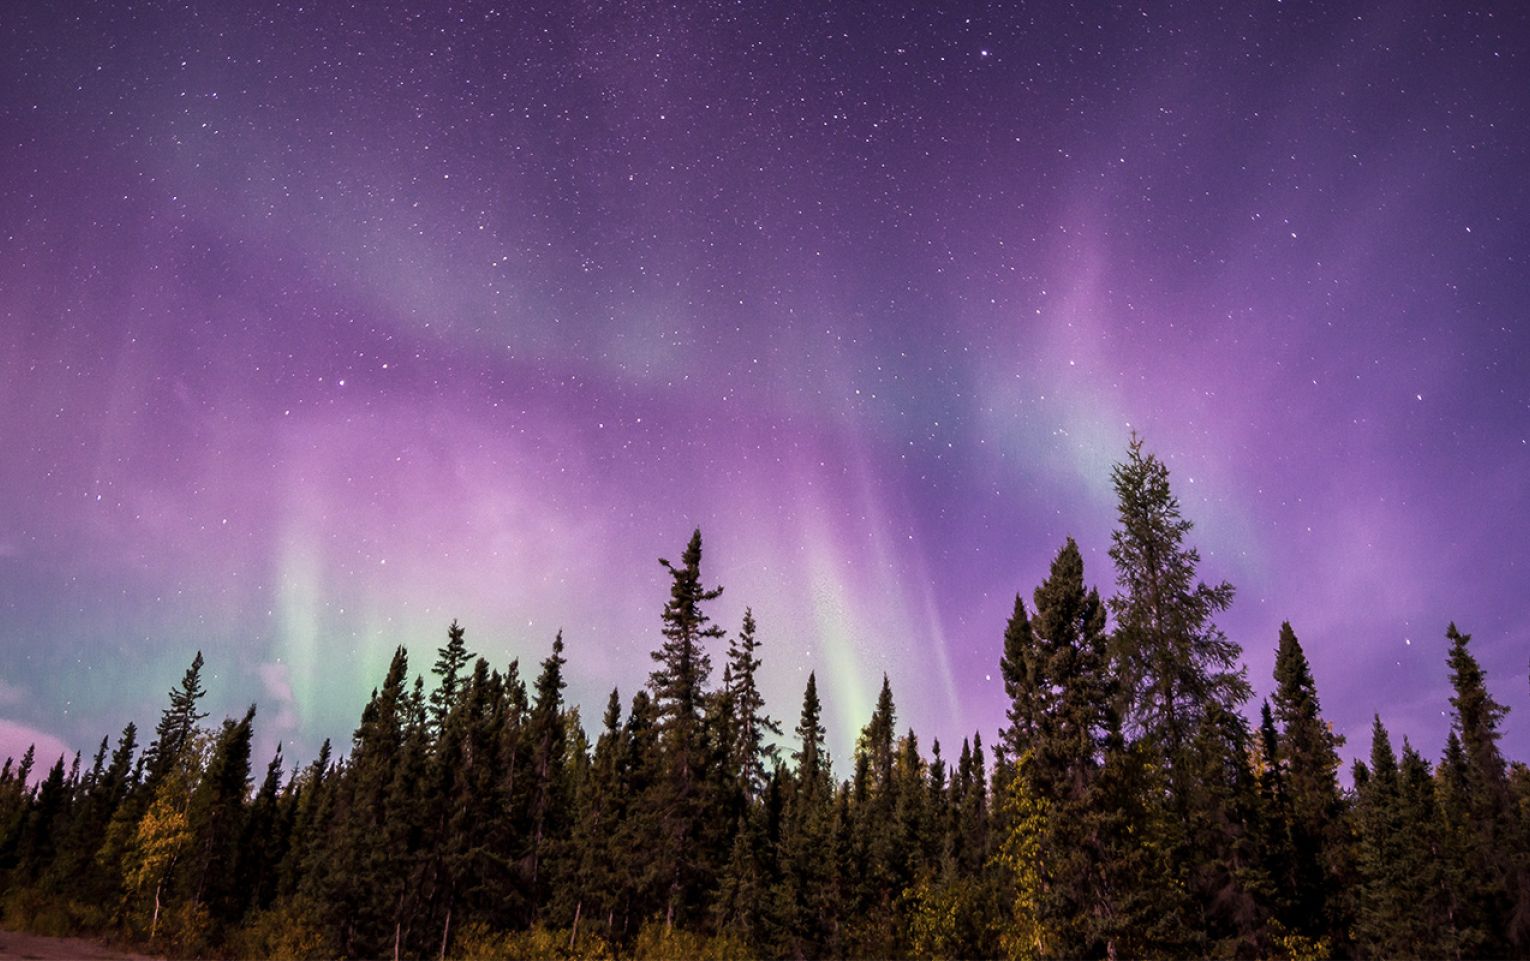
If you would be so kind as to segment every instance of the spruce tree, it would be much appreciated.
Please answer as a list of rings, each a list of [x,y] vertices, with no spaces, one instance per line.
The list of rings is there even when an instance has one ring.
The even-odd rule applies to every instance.
[[[70,801],[62,753],[38,787],[27,809],[20,834],[18,865],[16,871],[21,881],[28,883],[36,881],[51,863],[56,854],[62,828],[66,820]]]
[[[237,862],[239,841],[243,831],[250,783],[250,757],[255,709],[253,704],[240,721],[226,720],[213,748],[205,770],[188,805],[187,822],[192,839],[187,854],[186,873],[190,883],[189,898],[206,906],[214,919],[225,922],[234,920],[243,908],[243,900],[233,886],[234,873],[231,869]]]
[[[821,719],[821,704],[817,693],[816,672],[810,672],[805,689],[799,722],[794,731],[799,742],[799,748],[791,755],[796,766],[795,781],[798,791],[812,794],[825,801],[830,787],[830,761],[825,743],[826,732]]]
[[[701,577],[702,541],[699,529],[693,533],[678,565],[660,559],[671,580],[670,597],[663,611],[663,644],[650,656],[658,665],[648,679],[658,711],[667,773],[659,788],[665,795],[656,805],[663,811],[658,846],[661,862],[671,871],[665,910],[665,930],[672,928],[678,913],[684,920],[712,868],[695,843],[703,827],[706,766],[702,711],[706,702],[710,660],[704,644],[725,634],[719,626],[713,624],[703,605],[719,597],[723,588],[705,588]]]
[[[467,649],[464,630],[454,618],[448,628],[448,639],[446,645],[437,649],[437,659],[431,670],[438,680],[435,688],[430,695],[430,716],[433,726],[439,731],[455,703],[459,693],[462,671],[476,656]]]
[[[1193,749],[1192,794],[1186,807],[1190,812],[1188,839],[1191,890],[1199,896],[1201,911],[1197,934],[1213,956],[1245,956],[1269,952],[1266,928],[1274,882],[1261,843],[1264,833],[1259,822],[1261,809],[1258,785],[1251,764],[1251,735],[1245,718],[1214,705],[1203,717]]]
[[[852,846],[855,868],[850,887],[850,914],[856,921],[851,950],[863,956],[889,956],[893,950],[892,909],[903,880],[898,861],[903,842],[895,816],[897,800],[893,776],[896,711],[889,681],[885,673],[873,713],[861,732],[856,747],[855,787],[852,793]]]
[[[334,763],[332,743],[326,738],[314,760],[295,777],[292,790],[295,795],[291,842],[278,870],[278,896],[295,900],[301,897],[311,907],[320,891],[317,868],[324,864],[330,849],[330,832],[332,825],[329,818],[330,796],[338,772]]]
[[[1530,945],[1530,852],[1520,847],[1524,836],[1517,823],[1507,776],[1507,766],[1498,744],[1501,734],[1499,726],[1507,711],[1487,690],[1484,672],[1469,648],[1471,635],[1461,633],[1452,622],[1445,633],[1451,644],[1448,660],[1452,684],[1453,732],[1458,733],[1464,769],[1461,787],[1469,830],[1462,838],[1466,846],[1464,855],[1472,889],[1467,898],[1484,919],[1484,950],[1490,953],[1519,952]]]
[[[400,871],[400,863],[408,853],[385,844],[389,817],[389,796],[409,720],[408,655],[403,645],[396,648],[382,686],[374,690],[353,733],[351,756],[314,800],[323,801],[329,810],[315,812],[313,848],[306,852],[303,876],[306,891],[347,954],[380,955],[392,949],[394,907],[384,892]]]
[[[760,642],[757,636],[757,625],[750,608],[746,608],[740,630],[730,644],[728,663],[733,714],[737,719],[735,761],[747,799],[752,801],[758,797],[777,759],[777,750],[774,744],[766,742],[768,736],[781,736],[781,726],[768,715],[758,683],[757,672],[762,663],[758,653]]]
[[[1118,499],[1118,522],[1110,552],[1117,571],[1118,594],[1110,601],[1117,620],[1112,639],[1112,667],[1121,685],[1124,720],[1165,774],[1170,813],[1162,842],[1169,853],[1176,881],[1197,896],[1202,914],[1188,929],[1204,935],[1210,923],[1207,911],[1221,912],[1222,899],[1235,889],[1228,887],[1225,866],[1217,864],[1217,847],[1190,833],[1193,825],[1221,825],[1224,840],[1247,830],[1247,825],[1225,824],[1231,800],[1245,792],[1237,763],[1213,764],[1214,756],[1241,760],[1246,732],[1233,722],[1250,691],[1238,661],[1240,649],[1217,626],[1214,619],[1230,605],[1235,589],[1227,582],[1210,585],[1198,580],[1199,552],[1185,542],[1194,525],[1183,517],[1163,463],[1143,450],[1143,440],[1133,435],[1126,462],[1116,465],[1112,475]],[[1208,773],[1223,778],[1219,784],[1204,781]],[[1192,952],[1205,950],[1200,943],[1183,946]]]
[[[1215,707],[1234,713],[1250,692],[1238,662],[1240,650],[1215,624],[1214,618],[1229,607],[1235,590],[1227,581],[1209,585],[1198,580],[1199,552],[1184,543],[1194,524],[1182,516],[1178,500],[1171,491],[1167,467],[1152,454],[1144,454],[1142,438],[1133,435],[1126,461],[1115,466],[1112,476],[1118,500],[1118,526],[1112,537],[1111,557],[1116,566],[1119,593],[1110,601],[1118,622],[1113,636],[1114,660],[1127,700],[1127,722],[1160,749],[1175,789],[1182,793],[1187,784],[1184,772],[1176,773],[1204,716]]]
[[[1343,803],[1337,778],[1340,761],[1336,749],[1343,744],[1322,718],[1316,687],[1307,658],[1289,622],[1281,625],[1274,670],[1273,717],[1280,727],[1271,761],[1279,781],[1284,816],[1288,819],[1289,857],[1281,887],[1291,895],[1287,914],[1281,919],[1289,930],[1311,938],[1339,939],[1346,925],[1337,891],[1345,872],[1346,834]]]
[[[121,872],[115,867],[115,851],[104,850],[114,817],[135,786],[132,778],[137,742],[137,727],[130,723],[124,729],[108,762],[103,759],[107,741],[104,737],[89,782],[83,787],[69,826],[67,843],[47,872],[49,887],[82,902],[105,903],[116,894],[116,884]]]
[[[250,806],[239,843],[235,874],[237,891],[242,893],[244,910],[264,910],[271,906],[277,894],[278,869],[288,847],[290,826],[283,815],[283,790],[284,758],[282,746],[279,742]]]
[[[663,835],[666,764],[661,752],[658,711],[647,690],[638,690],[632,698],[623,732],[620,772],[625,815],[618,829],[619,843],[614,845],[613,874],[619,893],[612,929],[618,938],[624,940],[636,933],[638,925],[655,914],[666,910],[670,882],[669,865],[653,855],[655,839]]]
[[[1410,917],[1414,909],[1404,871],[1406,862],[1401,791],[1397,761],[1388,732],[1377,715],[1373,722],[1370,762],[1356,781],[1361,787],[1358,813],[1360,885],[1354,934],[1357,947],[1364,957],[1385,958],[1411,956],[1412,946]]]
[[[959,814],[961,820],[960,829],[963,838],[961,848],[968,860],[967,867],[969,873],[976,876],[991,854],[989,836],[987,765],[980,732],[974,732],[971,742],[971,749],[967,788],[963,794]]]
[[[382,824],[369,852],[368,863],[375,866],[372,940],[396,956],[433,953],[442,935],[433,912],[434,893],[449,890],[452,878],[446,876],[449,860],[461,857],[462,851],[443,836],[444,825],[451,822],[460,795],[454,782],[450,793],[442,794],[445,779],[436,758],[443,738],[448,736],[444,728],[438,737],[431,722],[423,678],[418,675],[398,700],[399,747],[385,784],[377,785],[382,792]],[[471,817],[474,812],[463,812],[461,816]],[[449,715],[445,728],[452,727]],[[492,803],[497,796],[484,799]]]
[[[1445,826],[1437,805],[1435,784],[1426,762],[1405,739],[1400,763],[1394,754],[1387,731],[1378,718],[1373,725],[1370,765],[1356,765],[1359,884],[1354,932],[1355,946],[1361,956],[1373,958],[1413,958],[1462,957],[1468,944],[1481,943],[1477,934],[1461,928],[1451,885],[1451,873],[1445,846]]]
[[[1029,617],[1019,596],[1005,633],[1000,669],[1010,699],[1005,744],[1024,763],[1016,774],[1027,780],[1017,797],[1026,798],[1026,818],[1007,826],[1011,830],[1035,833],[1040,859],[1034,922],[1049,951],[1065,956],[1097,953],[1105,944],[1098,920],[1115,912],[1113,892],[1102,883],[1105,869],[1099,834],[1103,812],[1098,777],[1115,717],[1113,685],[1109,679],[1105,608],[1095,589],[1086,587],[1082,557],[1073,538],[1068,538],[1053,560],[1047,580],[1034,591],[1035,617]],[[1020,839],[1008,839],[1009,851],[1025,847]]]
[[[831,856],[836,846],[836,825],[849,830],[849,814],[843,812],[836,821],[836,805],[815,674],[810,673],[805,687],[800,718],[795,731],[800,746],[793,754],[795,766],[784,810],[780,844],[780,876],[772,895],[771,915],[774,923],[771,936],[775,952],[798,958],[827,956],[836,940],[836,858]]]
[[[1405,919],[1404,937],[1411,943],[1411,950],[1420,958],[1459,957],[1459,945],[1452,917],[1451,895],[1444,846],[1443,830],[1433,778],[1427,762],[1405,738],[1398,771],[1399,826],[1402,836],[1398,851],[1402,861],[1396,872],[1413,907]]]
[[[561,835],[570,799],[564,770],[567,748],[567,730],[564,723],[562,692],[566,686],[562,671],[567,659],[563,657],[564,646],[561,630],[555,637],[550,655],[543,661],[535,686],[535,699],[528,728],[532,749],[532,773],[534,791],[531,812],[531,832],[529,853],[531,881],[534,890],[545,890],[546,883],[541,875],[552,839]]]
[[[147,752],[148,781],[153,786],[177,763],[179,751],[188,744],[197,726],[207,715],[197,710],[197,702],[206,695],[199,678],[204,661],[201,651],[197,651],[179,686],[169,692],[170,704],[163,710],[154,740]]]
[[[660,562],[671,578],[670,597],[663,611],[663,644],[650,656],[659,666],[650,674],[649,685],[659,711],[668,751],[685,779],[693,777],[698,759],[700,717],[711,665],[705,642],[725,635],[723,629],[713,624],[703,605],[721,596],[722,588],[704,588],[701,577],[702,542],[699,529],[693,533],[678,566],[661,557]]]
[[[624,735],[619,691],[613,687],[603,717],[603,729],[595,744],[591,775],[585,783],[577,806],[578,816],[572,832],[568,896],[573,900],[572,914],[576,930],[581,924],[600,929],[609,940],[616,935],[615,923],[622,893],[619,865],[623,853],[618,848],[628,799],[623,791]]]

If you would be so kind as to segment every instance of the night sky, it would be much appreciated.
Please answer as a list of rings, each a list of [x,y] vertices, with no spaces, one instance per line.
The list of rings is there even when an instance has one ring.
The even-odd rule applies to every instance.
[[[455,616],[477,652],[532,672],[561,626],[570,649],[570,693],[592,725],[612,684],[629,696],[649,671],[668,582],[657,562],[703,528],[707,579],[727,586],[713,613],[730,629],[751,604],[765,640],[764,692],[791,729],[808,669],[818,671],[833,751],[843,760],[886,672],[922,743],[1000,727],[1004,697],[995,666],[1014,593],[1032,591],[1067,534],[1080,540],[1089,580],[1110,591],[1111,470],[1135,428],[1170,467],[1208,577],[1240,589],[1222,624],[1243,647],[1255,691],[1267,692],[1279,622],[1291,619],[1311,658],[1327,714],[1360,752],[1372,712],[1437,757],[1448,725],[1447,621],[1470,632],[1494,693],[1511,707],[1505,747],[1530,755],[1530,11],[1521,3],[841,3],[119,3],[9,3],[0,15],[0,754],[86,749],[130,720],[150,725],[197,647],[206,652],[213,719],[259,701],[258,749],[309,759],[325,736],[344,743],[397,643],[425,670]]]

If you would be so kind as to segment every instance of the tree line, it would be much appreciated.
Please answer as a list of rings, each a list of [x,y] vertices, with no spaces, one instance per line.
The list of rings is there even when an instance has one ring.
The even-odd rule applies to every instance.
[[[1119,515],[1110,550],[1116,589],[1107,599],[1087,582],[1081,552],[1069,538],[1028,603],[1018,595],[996,652],[1010,707],[996,739],[974,733],[955,750],[902,729],[887,679],[839,780],[831,763],[815,678],[811,673],[791,732],[769,714],[758,684],[763,636],[750,611],[731,633],[708,615],[721,590],[704,579],[699,530],[667,571],[670,589],[652,673],[629,700],[613,689],[592,741],[577,708],[564,700],[566,658],[561,633],[533,673],[476,658],[455,621],[424,679],[401,646],[364,709],[344,757],[330,751],[293,770],[281,750],[252,778],[254,711],[207,726],[199,653],[173,692],[146,749],[132,724],[85,763],[61,757],[39,777],[33,750],[0,771],[0,896],[5,924],[45,933],[106,935],[180,956],[399,958],[737,958],[1524,957],[1530,947],[1530,769],[1499,750],[1504,707],[1493,698],[1466,634],[1447,629],[1451,731],[1437,759],[1404,740],[1399,752],[1377,716],[1368,758],[1341,784],[1338,736],[1324,719],[1311,667],[1290,624],[1279,630],[1272,696],[1251,723],[1240,649],[1215,624],[1234,596],[1230,583],[1206,584],[1166,467],[1135,438],[1113,475]]]

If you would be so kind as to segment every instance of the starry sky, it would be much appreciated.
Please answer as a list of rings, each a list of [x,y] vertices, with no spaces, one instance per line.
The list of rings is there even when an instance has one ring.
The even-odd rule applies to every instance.
[[[214,719],[258,700],[260,749],[307,759],[325,736],[344,743],[396,643],[409,644],[423,670],[455,616],[491,662],[534,664],[564,629],[574,698],[591,723],[613,684],[629,695],[649,669],[671,558],[699,524],[708,578],[727,587],[713,612],[730,629],[752,605],[765,643],[764,691],[790,729],[808,670],[818,671],[832,749],[843,759],[887,672],[904,722],[947,743],[1003,723],[996,659],[1014,593],[1032,591],[1067,534],[1080,540],[1089,580],[1110,589],[1111,469],[1135,428],[1170,466],[1208,578],[1232,580],[1239,596],[1221,623],[1242,646],[1256,691],[1267,692],[1279,622],[1292,619],[1349,756],[1363,749],[1372,711],[1436,757],[1448,724],[1445,624],[1459,621],[1504,703],[1508,751],[1530,755],[1530,505],[1530,13],[1523,4],[1411,2],[1052,3],[152,2],[11,4],[0,21],[0,754],[86,749],[130,720],[150,724],[196,648],[204,650]]]

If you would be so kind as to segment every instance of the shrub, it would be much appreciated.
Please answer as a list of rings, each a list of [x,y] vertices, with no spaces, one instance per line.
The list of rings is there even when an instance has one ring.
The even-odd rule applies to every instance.
[[[289,902],[251,915],[241,927],[233,932],[227,943],[227,953],[233,957],[270,959],[270,961],[302,961],[308,959],[337,956],[338,952],[322,932],[306,921],[300,908]]]
[[[611,947],[601,936],[586,929],[581,932],[570,949],[570,930],[536,925],[527,930],[515,932],[498,932],[479,921],[463,925],[454,937],[450,956],[461,961],[500,961],[505,958],[521,961],[611,961],[614,957]]]

